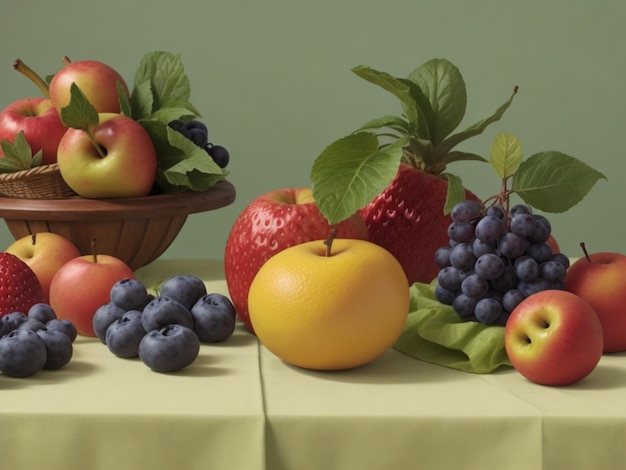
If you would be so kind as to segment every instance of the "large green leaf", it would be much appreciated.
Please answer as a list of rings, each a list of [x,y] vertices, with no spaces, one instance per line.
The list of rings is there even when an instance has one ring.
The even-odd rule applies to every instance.
[[[374,133],[362,132],[349,135],[334,142],[324,149],[314,162],[311,171],[311,179],[313,194],[321,212],[331,225],[337,223],[353,215],[387,187],[396,175],[403,152],[402,147],[407,143],[408,137],[399,139],[390,145],[379,149],[378,137]]]
[[[432,113],[430,123],[430,137],[435,147],[458,126],[465,115],[467,100],[466,86],[459,69],[446,59],[432,59],[417,67],[408,77],[411,82],[415,83],[428,99]]]
[[[517,172],[513,177],[511,190],[516,193],[528,204],[540,210],[551,213],[565,212],[583,199],[599,179],[607,179],[605,175],[573,157],[557,151],[548,151],[535,154],[521,163]]]

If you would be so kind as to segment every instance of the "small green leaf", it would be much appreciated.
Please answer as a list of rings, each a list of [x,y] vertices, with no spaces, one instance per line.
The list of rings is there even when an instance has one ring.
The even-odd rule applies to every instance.
[[[599,179],[607,179],[605,175],[573,157],[557,151],[547,151],[535,154],[521,163],[518,170],[513,177],[511,189],[523,199],[529,205],[545,212],[552,213],[565,212],[583,199]]]
[[[447,188],[447,192],[446,201],[444,207],[444,214],[449,214],[454,206],[460,202],[464,201],[466,198],[465,189],[462,183],[462,180],[457,176],[449,173],[445,173],[441,175],[446,177],[448,183]]]
[[[383,148],[379,148],[379,144],[376,134],[363,132],[349,135],[334,142],[324,149],[314,162],[311,171],[311,178],[313,195],[322,213],[330,224],[335,224],[351,216],[367,204],[391,182],[397,173],[404,147],[409,137],[402,138]]]
[[[494,112],[491,116],[476,123],[465,129],[465,130],[447,137],[443,142],[437,146],[439,152],[444,154],[449,152],[458,144],[472,137],[479,135],[491,124],[501,119],[505,112],[512,103],[513,99],[519,89],[515,87],[513,92],[509,99]]]
[[[132,110],[130,102],[125,90],[121,83],[117,80],[116,85],[117,90],[119,105],[120,103],[121,114],[132,118]]]
[[[31,169],[32,168],[41,165],[42,157],[42,152],[40,149],[33,157],[31,147],[25,136],[24,131],[20,131],[15,137],[13,143],[7,140],[0,140],[0,147],[3,155],[0,159],[0,173],[8,173]]]
[[[99,120],[98,113],[94,106],[91,104],[85,95],[80,89],[76,83],[72,83],[70,89],[70,100],[69,104],[61,109],[60,116],[63,123],[68,127],[77,129],[86,130],[91,127],[98,124]]]
[[[521,143],[516,136],[510,133],[500,133],[495,138],[491,148],[489,160],[496,173],[502,178],[507,178],[515,174],[521,164],[523,157],[523,151]]]
[[[430,138],[435,146],[442,142],[460,123],[465,115],[467,100],[466,86],[459,69],[446,59],[432,59],[417,67],[409,76],[409,80],[416,84],[428,99],[432,113],[432,117],[430,121]]]
[[[408,122],[410,133],[415,132],[419,125],[418,118],[418,112],[416,103],[412,96],[409,86],[387,73],[375,70],[365,65],[353,67],[352,72],[358,76],[372,83],[377,85],[391,93],[399,99],[406,118]]]

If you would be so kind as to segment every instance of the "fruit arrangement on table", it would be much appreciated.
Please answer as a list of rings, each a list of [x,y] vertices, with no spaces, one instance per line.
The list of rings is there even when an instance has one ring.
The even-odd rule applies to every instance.
[[[224,341],[231,335],[237,319],[272,353],[288,364],[315,370],[343,370],[369,363],[391,348],[424,360],[474,373],[490,373],[504,365],[513,367],[529,380],[543,385],[567,385],[580,381],[592,372],[603,354],[626,351],[626,319],[621,306],[626,300],[620,282],[626,255],[615,253],[586,253],[577,262],[561,251],[547,214],[567,211],[578,203],[604,175],[578,159],[558,151],[537,152],[524,160],[522,145],[515,135],[503,131],[495,137],[488,158],[456,148],[502,118],[519,91],[519,87],[493,114],[461,131],[456,131],[465,114],[467,97],[462,73],[446,59],[434,59],[420,65],[405,79],[364,66],[354,67],[355,74],[393,94],[401,102],[402,116],[380,116],[325,147],[311,166],[311,188],[280,188],[258,196],[242,210],[232,227],[225,246],[224,269],[229,296],[205,293],[201,279],[179,273],[164,281],[156,295],[136,281],[124,261],[98,253],[97,243],[91,245],[92,253],[77,257],[66,243],[56,259],[44,264],[27,254],[29,243],[25,236],[6,252],[23,256],[25,266],[40,279],[29,295],[30,304],[21,304],[22,319],[30,317],[29,309],[46,302],[58,318],[73,326],[77,334],[99,338],[115,356],[140,358],[153,370],[165,373],[192,365],[201,342]],[[146,112],[147,83],[137,79],[129,101],[120,100],[122,111],[150,132],[150,140],[180,150],[211,157],[210,187],[222,183],[229,157],[225,148],[208,143],[205,127],[194,117]],[[72,124],[67,143],[79,141],[92,151],[88,129],[121,118],[97,115],[76,85],[69,85],[62,122]],[[498,192],[483,198],[464,187],[461,178],[447,171],[450,164],[465,160],[487,163],[499,178]],[[156,187],[172,190],[182,179],[157,170]],[[75,278],[94,279],[84,292],[70,287]],[[16,136],[16,144],[3,146],[4,155],[23,145],[24,136]],[[152,58],[140,67],[139,77],[148,75]],[[61,244],[40,235],[42,244]],[[73,154],[61,144],[59,155]],[[127,95],[118,82],[117,97]],[[183,185],[198,182],[191,176]]]

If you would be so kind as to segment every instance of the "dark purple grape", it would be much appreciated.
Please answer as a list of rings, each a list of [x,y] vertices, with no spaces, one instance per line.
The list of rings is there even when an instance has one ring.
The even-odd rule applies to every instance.
[[[511,289],[504,294],[502,299],[502,303],[504,310],[508,312],[512,312],[526,297],[522,291],[518,289]]]
[[[503,274],[505,267],[504,262],[500,256],[492,253],[487,253],[482,255],[476,260],[474,268],[475,272],[481,277],[487,280],[493,280],[499,278]]]
[[[477,258],[484,254],[491,253],[496,253],[496,244],[493,242],[485,242],[477,238],[472,242],[472,248],[474,254]]]
[[[479,299],[487,293],[489,289],[489,283],[484,279],[477,274],[473,273],[461,282],[461,289],[462,293],[472,298]]]
[[[535,219],[531,214],[523,213],[519,213],[512,217],[510,225],[510,231],[524,237],[528,237],[535,232],[536,228],[536,223]]]
[[[448,235],[451,240],[461,243],[466,243],[471,241],[474,237],[474,228],[473,224],[469,223],[462,223],[452,222],[448,228]]]
[[[439,285],[448,290],[453,291],[459,289],[461,285],[461,281],[460,277],[459,272],[456,268],[450,266],[444,268],[440,270],[437,277]]]
[[[450,214],[453,222],[463,223],[467,223],[479,216],[482,206],[478,202],[474,201],[467,200],[459,203],[454,206]]]
[[[467,318],[468,317],[473,316],[475,307],[478,301],[477,299],[473,298],[461,293],[454,300],[452,304],[453,309],[459,316]]]
[[[197,129],[201,129],[204,133],[204,134],[208,135],[208,129],[206,125],[201,121],[197,120],[192,120],[186,123],[186,128],[190,130]]]
[[[195,144],[200,147],[205,147],[208,143],[208,135],[203,129],[199,128],[192,128],[188,130],[190,134],[190,140]]]
[[[187,128],[186,124],[181,120],[177,119],[178,120],[169,121],[168,126],[174,130],[180,133],[184,136],[189,139],[191,138],[191,134]]]
[[[465,271],[471,268],[476,260],[472,249],[472,245],[468,243],[460,243],[451,250],[450,255],[450,261],[451,265],[461,271]]]
[[[518,278],[522,281],[531,281],[537,279],[539,276],[539,265],[534,259],[529,256],[521,256],[515,260],[514,265],[515,272]]]
[[[540,264],[539,267],[541,277],[554,284],[561,283],[565,278],[567,271],[565,267],[560,263],[556,261],[547,261]]]
[[[487,243],[494,242],[498,239],[505,229],[504,221],[494,216],[487,215],[480,220],[476,225],[475,230],[475,237]]]
[[[534,232],[528,237],[530,242],[535,243],[545,243],[548,239],[551,233],[551,225],[547,218],[541,215],[535,214],[533,217],[535,218],[536,228]]]
[[[490,324],[496,321],[500,315],[502,311],[502,305],[496,300],[492,298],[483,298],[478,301],[474,309],[474,314],[477,320],[482,323],[486,324]]]
[[[552,258],[553,254],[552,248],[548,244],[544,243],[535,243],[537,244],[532,244],[526,249],[526,254],[535,260],[539,264],[549,260]]]
[[[451,265],[450,258],[451,247],[441,247],[436,251],[434,256],[434,260],[437,266],[441,269]]]
[[[499,250],[502,255],[510,259],[516,259],[524,254],[528,246],[528,242],[526,238],[511,232],[504,232],[498,239],[497,245]]]
[[[496,205],[489,207],[486,212],[486,215],[493,216],[499,219],[504,220],[506,215],[504,210],[502,206]]]
[[[441,303],[445,305],[452,305],[454,300],[456,297],[456,292],[446,289],[438,284],[435,288],[435,296],[437,300]]]

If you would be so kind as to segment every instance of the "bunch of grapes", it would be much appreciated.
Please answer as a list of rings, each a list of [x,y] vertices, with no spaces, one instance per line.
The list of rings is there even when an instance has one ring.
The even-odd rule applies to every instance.
[[[212,144],[208,139],[208,130],[205,124],[198,120],[193,120],[186,122],[180,119],[177,119],[172,121],[167,125],[183,135],[200,147],[203,148],[220,168],[225,168],[229,162],[229,153],[225,147]]]
[[[452,306],[456,313],[465,320],[491,324],[504,325],[509,315],[522,300],[534,293],[549,289],[563,289],[563,283],[570,260],[561,253],[554,253],[548,242],[551,232],[551,225],[546,217],[533,213],[530,207],[522,204],[516,205],[508,211],[501,205],[495,204],[487,208],[474,201],[467,200],[456,204],[451,213],[452,222],[448,228],[449,246],[439,248],[435,254],[435,261],[440,269],[435,294],[439,302]]]

